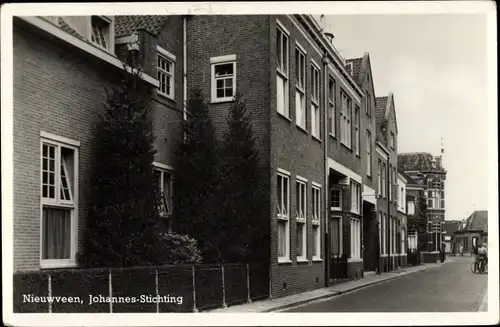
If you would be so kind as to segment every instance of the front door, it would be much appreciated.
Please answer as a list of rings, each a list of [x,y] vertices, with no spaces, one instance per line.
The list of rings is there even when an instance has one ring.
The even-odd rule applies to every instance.
[[[329,276],[331,280],[342,279],[347,278],[347,256],[343,255],[342,246],[342,218],[339,216],[334,216],[330,218],[329,228],[330,244],[330,271]]]

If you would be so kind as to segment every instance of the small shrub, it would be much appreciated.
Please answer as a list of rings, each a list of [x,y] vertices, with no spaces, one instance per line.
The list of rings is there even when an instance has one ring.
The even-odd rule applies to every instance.
[[[195,264],[200,263],[202,259],[200,251],[198,248],[197,241],[187,235],[172,233],[160,233],[158,243],[159,241],[158,251],[159,249],[158,257],[160,264]]]

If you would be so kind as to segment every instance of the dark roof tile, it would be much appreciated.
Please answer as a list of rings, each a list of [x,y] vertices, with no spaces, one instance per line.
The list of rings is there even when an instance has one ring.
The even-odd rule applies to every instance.
[[[432,162],[434,158],[431,153],[421,152],[414,153],[402,153],[398,154],[398,168],[403,171],[410,171],[431,170],[431,169],[436,170],[432,166]],[[439,160],[437,160],[437,170],[444,170],[439,164]]]
[[[138,30],[145,30],[154,35],[157,35],[158,33],[164,25],[164,23],[168,16],[162,15],[130,15],[126,16],[115,16],[115,36],[117,37],[129,35]]]

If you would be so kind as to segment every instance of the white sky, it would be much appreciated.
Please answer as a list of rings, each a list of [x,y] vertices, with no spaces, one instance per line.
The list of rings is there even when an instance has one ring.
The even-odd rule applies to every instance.
[[[385,96],[390,92],[394,93],[399,132],[399,152],[430,152],[435,155],[439,154],[442,136],[445,150],[443,161],[448,172],[446,184],[446,220],[466,218],[474,209],[487,209],[488,187],[488,137],[487,128],[488,110],[487,106],[486,15],[442,14],[438,15],[347,15],[325,16],[324,29],[334,34],[334,45],[347,58],[362,57],[364,52],[370,53],[376,97]]]

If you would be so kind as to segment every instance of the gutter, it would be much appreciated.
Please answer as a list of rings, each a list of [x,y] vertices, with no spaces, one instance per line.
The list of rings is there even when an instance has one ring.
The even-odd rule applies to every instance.
[[[325,287],[328,287],[329,278],[328,274],[330,262],[329,261],[329,255],[328,246],[329,244],[327,235],[328,235],[327,231],[329,214],[328,205],[328,179],[329,175],[328,156],[328,141],[329,137],[328,130],[328,98],[326,92],[329,80],[328,79],[328,57],[326,51],[322,59],[324,84],[323,91],[323,104],[325,109],[324,112],[324,165],[325,169],[324,184],[324,207],[325,219],[323,224],[324,228],[324,234],[325,238],[324,242],[325,246],[324,264],[325,272]]]
[[[88,42],[89,41],[82,40],[66,32],[60,28],[39,17],[33,16],[18,16],[17,18],[22,21],[55,38],[68,44],[84,53],[118,68],[126,71],[130,73],[133,69],[129,66],[124,64],[116,55],[100,49]],[[158,80],[155,78],[143,72],[141,75],[141,79],[158,88]]]

